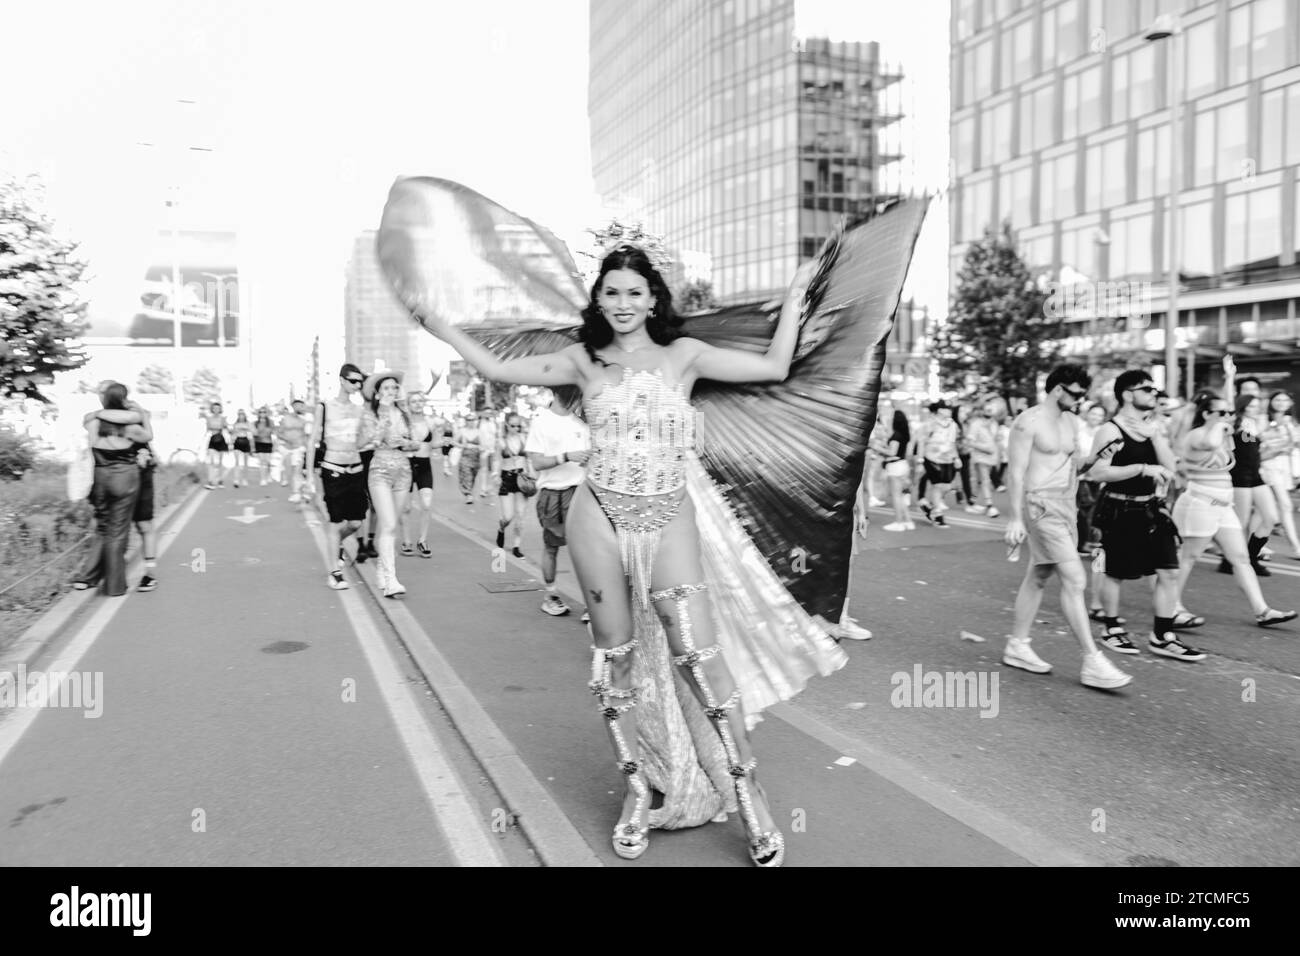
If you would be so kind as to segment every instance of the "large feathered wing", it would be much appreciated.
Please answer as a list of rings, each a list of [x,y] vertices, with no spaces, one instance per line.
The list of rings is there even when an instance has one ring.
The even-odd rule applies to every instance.
[[[702,462],[773,571],[807,612],[837,621],[847,590],[854,498],[861,479],[865,447],[874,421],[887,340],[928,200],[920,198],[901,201],[874,218],[843,231],[824,249],[788,379],[765,386],[699,382],[692,397],[699,409],[698,448]],[[440,311],[504,358],[555,352],[574,342],[586,296],[570,254],[549,232],[460,184],[421,176],[395,182],[377,238],[379,259],[396,292],[417,318]],[[715,345],[758,352],[767,349],[779,309],[774,305],[732,307],[686,319],[686,332]],[[565,389],[560,398],[576,408],[577,389]]]
[[[692,397],[699,410],[697,449],[706,468],[718,484],[762,554],[791,593],[807,611],[837,622],[846,596],[852,544],[854,499],[862,478],[864,454],[874,424],[888,337],[929,200],[918,198],[901,201],[878,216],[841,234],[820,300],[803,325],[789,377],[782,383],[765,385],[698,384]],[[688,319],[686,329],[692,335],[716,345],[759,351],[766,349],[778,313],[775,306],[769,310],[739,307]]]

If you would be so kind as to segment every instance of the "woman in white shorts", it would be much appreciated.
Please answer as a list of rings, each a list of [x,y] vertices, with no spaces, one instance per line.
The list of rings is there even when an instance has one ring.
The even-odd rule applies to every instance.
[[[1182,441],[1181,456],[1189,483],[1173,509],[1173,519],[1182,537],[1179,578],[1180,607],[1182,594],[1196,561],[1213,539],[1217,542],[1225,558],[1231,565],[1238,585],[1250,603],[1258,626],[1269,626],[1294,619],[1298,612],[1271,610],[1264,598],[1247,550],[1241,522],[1233,506],[1233,486],[1230,472],[1234,464],[1233,439],[1233,407],[1228,400],[1208,394],[1198,403],[1190,431]]]
[[[909,517],[904,499],[904,490],[910,483],[910,467],[906,457],[910,439],[910,427],[906,414],[900,409],[896,409],[893,414],[892,429],[885,443],[883,456],[884,468],[890,491],[890,497],[896,520],[883,526],[886,531],[899,531],[914,530],[915,526]]]
[[[1296,477],[1292,471],[1292,454],[1300,441],[1300,431],[1292,417],[1293,400],[1286,392],[1276,391],[1269,396],[1265,412],[1265,421],[1260,436],[1260,476],[1272,491],[1277,501],[1280,521],[1289,543],[1293,560],[1300,560],[1300,536],[1298,538],[1291,493]]]

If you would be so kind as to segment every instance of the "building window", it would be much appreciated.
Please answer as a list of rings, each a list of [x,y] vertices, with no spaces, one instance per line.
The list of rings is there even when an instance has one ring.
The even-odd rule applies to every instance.
[[[1194,172],[1192,185],[1201,186],[1216,182],[1224,182],[1242,175],[1246,170],[1246,104],[1244,100],[1211,110],[1204,110],[1197,114],[1195,120]]]
[[[1076,157],[1072,153],[1041,163],[1040,200],[1040,212],[1039,221],[1043,222],[1070,217],[1076,214],[1075,188],[1076,184]]]
[[[957,0],[955,12],[956,39],[961,40],[974,34],[979,29],[977,15],[978,0]]]
[[[980,167],[985,167],[1011,158],[1011,103],[1007,102],[984,110],[981,116],[980,149]]]
[[[1096,231],[1093,226],[1062,229],[1061,240],[1061,266],[1063,270],[1068,267],[1085,276],[1095,279],[1101,278],[1097,267],[1098,248],[1095,240]]]
[[[1279,264],[1281,248],[1280,187],[1271,187],[1225,198],[1225,224],[1224,271],[1243,271],[1275,267]]]
[[[1216,69],[1218,50],[1215,19],[1213,17],[1190,28],[1186,31],[1185,62],[1185,95],[1187,99],[1194,99],[1217,88]]]
[[[1108,233],[1111,240],[1108,276],[1111,280],[1135,279],[1140,280],[1150,279],[1153,273],[1152,234],[1153,216],[1148,213],[1117,220],[1112,219]]]
[[[1261,95],[1260,142],[1260,170],[1270,170],[1280,167],[1283,163],[1284,125],[1286,98],[1286,89],[1279,89]]]
[[[1286,95],[1285,138],[1286,146],[1285,161],[1287,165],[1300,165],[1300,84],[1293,84],[1285,89]]]
[[[1250,13],[1251,7],[1246,5],[1236,7],[1229,11],[1228,41],[1227,82],[1230,87],[1249,80],[1251,54]]]
[[[1079,99],[1080,81],[1078,73],[1070,76],[1065,77],[1063,85],[1062,118],[1062,134],[1064,139],[1068,140],[1077,136],[1079,131]]]
[[[1098,65],[1085,70],[1080,75],[1079,125],[1081,133],[1087,133],[1100,128],[1103,122],[1101,65]]]
[[[1020,154],[1025,154],[1052,144],[1055,140],[1053,127],[1055,114],[1052,95],[1053,89],[1051,84],[1020,96],[1021,112],[1020,135]]]
[[[1085,185],[1085,210],[1090,211],[1113,208],[1126,202],[1126,139],[1118,138],[1105,143],[1092,146],[1086,150]]]
[[[993,41],[991,37],[979,43],[975,44],[972,50],[972,54],[974,76],[971,88],[971,95],[967,98],[967,102],[978,102],[992,93],[994,77],[993,70]]]
[[[1285,56],[1286,43],[1285,26],[1286,19],[1284,0],[1256,0],[1251,6],[1252,14],[1251,69],[1252,77],[1261,77],[1286,67]]]
[[[1018,243],[1020,256],[1028,270],[1033,274],[1038,274],[1052,267],[1052,236],[1049,234],[1028,238],[1019,239]]]
[[[953,145],[953,156],[955,167],[955,171],[959,176],[969,172],[974,168],[975,156],[975,118],[971,116],[958,121],[954,126]]]
[[[1004,171],[999,177],[997,225],[1000,229],[1002,222],[1010,221],[1014,229],[1032,224],[1032,168],[1026,167],[1013,171]]]
[[[1055,7],[1043,12],[1042,24],[1043,70],[1069,62],[1079,55],[1083,48],[1083,39],[1078,0],[1065,0]]]
[[[1192,276],[1209,276],[1215,272],[1213,257],[1213,203],[1208,201],[1182,206],[1180,241],[1181,255],[1179,266],[1181,273]]]
[[[1026,19],[1015,26],[1005,29],[1002,35],[1002,88],[1006,89],[1013,85],[1029,78],[1033,73],[1033,19]]]

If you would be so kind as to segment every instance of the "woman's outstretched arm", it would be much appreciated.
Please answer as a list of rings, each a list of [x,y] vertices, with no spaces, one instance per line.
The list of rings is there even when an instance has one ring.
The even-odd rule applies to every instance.
[[[767,351],[761,355],[740,350],[714,346],[691,339],[693,351],[692,365],[699,378],[732,383],[784,381],[788,375],[797,340],[800,314],[807,287],[817,267],[817,260],[811,260],[799,267],[787,291],[776,329]]]
[[[430,332],[451,346],[482,375],[489,380],[509,384],[540,386],[583,385],[584,378],[576,357],[578,347],[574,346],[558,352],[507,360],[503,360],[464,331],[440,317],[424,318],[422,323]]]

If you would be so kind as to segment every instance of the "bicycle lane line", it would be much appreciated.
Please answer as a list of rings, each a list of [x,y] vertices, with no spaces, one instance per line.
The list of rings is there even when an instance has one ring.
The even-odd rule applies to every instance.
[[[48,673],[70,673],[75,671],[81,659],[111,622],[132,592],[128,590],[127,595],[121,598],[105,598],[80,628],[70,642],[64,646],[43,670]],[[18,707],[13,709],[10,717],[0,721],[0,768],[41,711],[41,707]],[[160,534],[157,561],[162,559],[204,501],[206,493],[198,490],[173,522]]]
[[[366,659],[384,702],[434,814],[435,820],[460,866],[501,867],[507,865],[498,848],[487,835],[484,822],[476,811],[459,776],[444,756],[435,731],[422,712],[379,630],[354,588],[336,593]],[[327,542],[321,526],[306,521],[315,512],[303,510],[304,522],[316,545],[324,572],[330,567]]]

